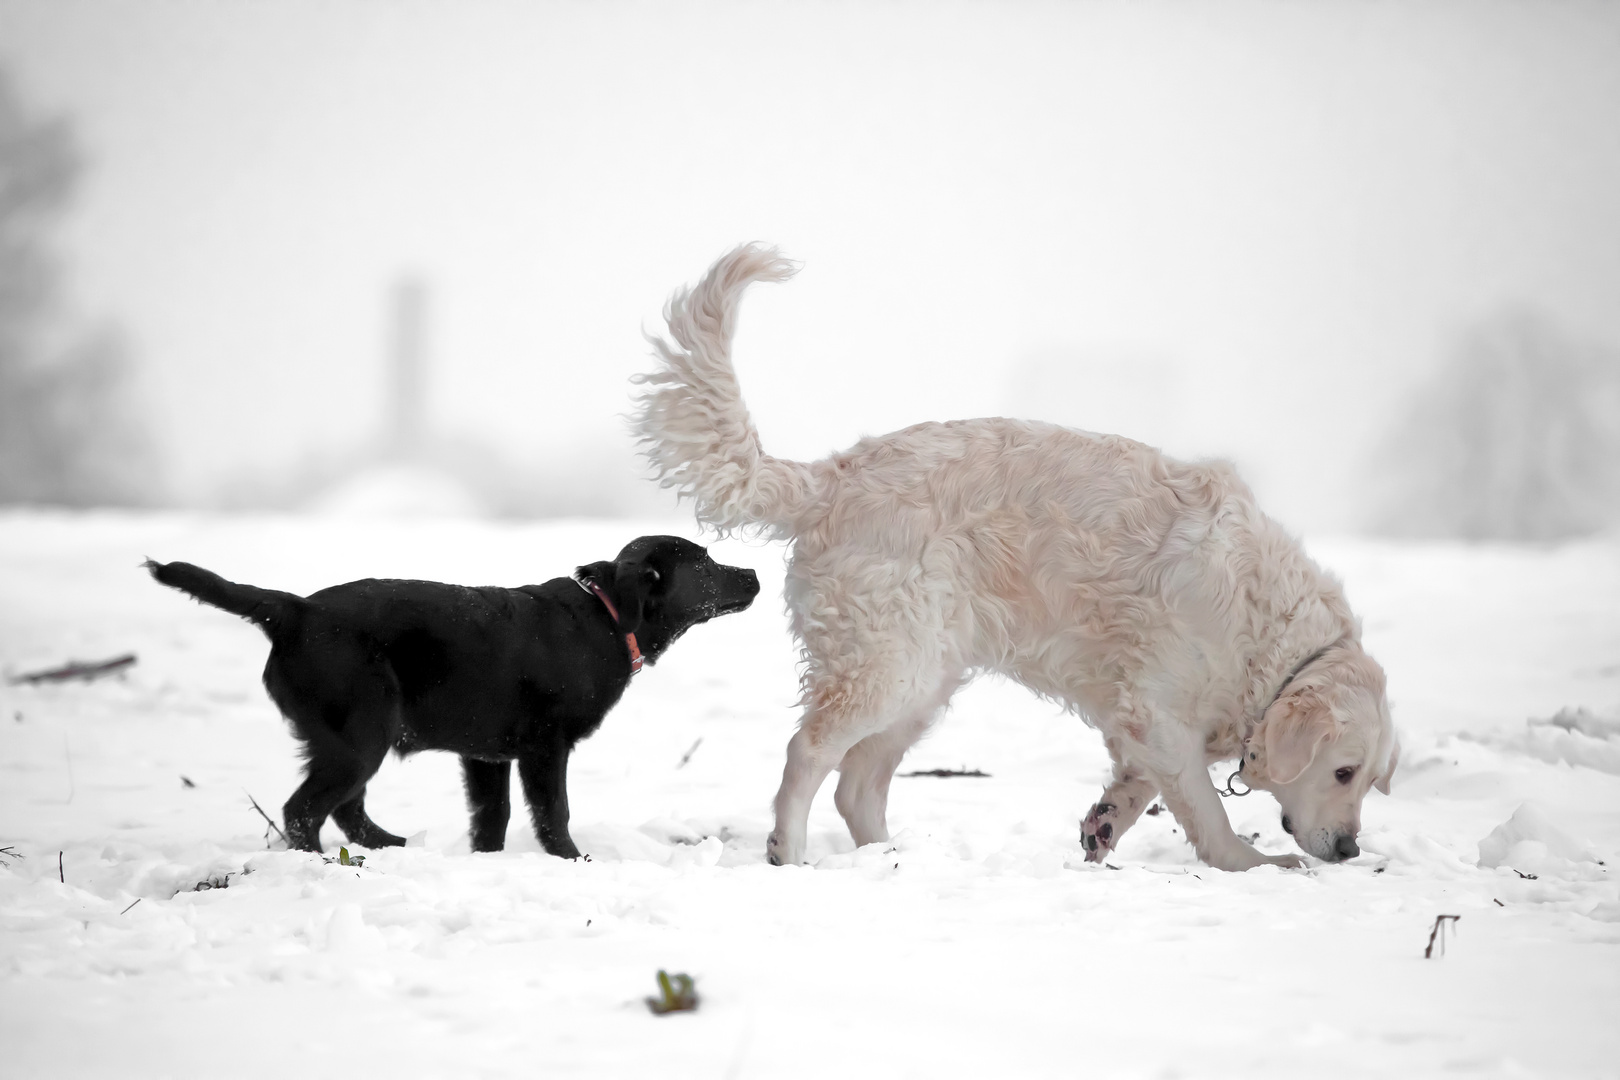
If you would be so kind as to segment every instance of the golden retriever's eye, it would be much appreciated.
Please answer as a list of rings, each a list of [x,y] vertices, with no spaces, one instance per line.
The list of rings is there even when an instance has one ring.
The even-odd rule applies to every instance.
[[[1342,784],[1348,784],[1353,777],[1356,771],[1354,767],[1347,766],[1336,769],[1335,776],[1338,782]]]

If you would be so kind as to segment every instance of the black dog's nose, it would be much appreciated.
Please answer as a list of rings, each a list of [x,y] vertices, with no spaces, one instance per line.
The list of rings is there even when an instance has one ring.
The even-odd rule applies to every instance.
[[[1342,834],[1336,838],[1334,849],[1337,856],[1340,860],[1350,859],[1359,855],[1359,847],[1354,836],[1349,834]]]
[[[745,581],[753,595],[757,595],[760,588],[756,571],[749,569],[745,569],[743,573]]]

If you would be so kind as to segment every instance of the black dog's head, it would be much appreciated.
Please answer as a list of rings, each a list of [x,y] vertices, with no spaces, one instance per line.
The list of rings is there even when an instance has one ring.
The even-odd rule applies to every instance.
[[[583,584],[596,583],[616,606],[620,632],[635,634],[641,651],[649,664],[687,629],[718,616],[746,609],[760,590],[756,573],[752,570],[715,563],[702,546],[675,536],[642,536],[625,546],[614,561],[602,561],[576,568],[575,578]]]

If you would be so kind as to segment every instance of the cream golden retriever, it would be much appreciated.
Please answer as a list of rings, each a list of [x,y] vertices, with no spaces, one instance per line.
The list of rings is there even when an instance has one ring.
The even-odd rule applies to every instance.
[[[1236,758],[1243,783],[1277,797],[1284,827],[1308,854],[1330,862],[1357,856],[1361,803],[1371,786],[1386,792],[1399,754],[1381,667],[1361,649],[1359,626],[1338,583],[1307,557],[1299,543],[1259,510],[1248,488],[1225,462],[1182,463],[1129,439],[1001,418],[920,424],[808,464],[766,455],[741,396],[729,353],[737,307],[750,282],[786,280],[797,268],[773,250],[748,244],[722,257],[694,288],[675,293],[664,312],[671,341],[655,340],[659,367],[644,376],[634,424],[662,483],[694,498],[699,519],[720,530],[756,530],[791,542],[785,598],[803,653],[802,720],[790,742],[767,853],[773,864],[803,861],[810,802],[831,770],[841,771],[834,799],[857,844],[887,841],[886,804],[893,771],[962,684],[979,672],[998,672],[1071,709],[1101,731],[1114,764],[1113,780],[1081,824],[1087,858],[1102,859],[1159,793],[1204,862],[1223,870],[1301,863],[1296,855],[1262,855],[1233,832],[1208,769],[1213,762]]]

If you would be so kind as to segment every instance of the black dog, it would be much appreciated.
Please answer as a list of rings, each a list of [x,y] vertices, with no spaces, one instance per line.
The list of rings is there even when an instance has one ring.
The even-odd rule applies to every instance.
[[[460,754],[470,812],[473,851],[501,851],[510,814],[510,763],[515,760],[538,838],[548,853],[571,858],[580,855],[568,832],[567,763],[573,745],[596,730],[643,662],[654,663],[675,639],[696,624],[748,607],[760,589],[754,571],[714,563],[701,546],[676,537],[651,535],[632,541],[615,559],[579,567],[574,575],[523,588],[470,587],[411,580],[362,580],[322,590],[306,598],[231,582],[189,563],[145,563],[157,581],[256,623],[273,643],[264,674],[265,687],[304,744],[308,777],[283,807],[287,838],[295,849],[320,851],[319,830],[329,814],[353,843],[372,848],[406,843],[372,822],[364,808],[365,788],[391,747],[402,755],[428,748]]]

